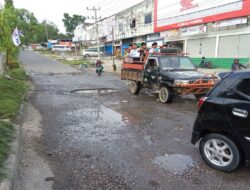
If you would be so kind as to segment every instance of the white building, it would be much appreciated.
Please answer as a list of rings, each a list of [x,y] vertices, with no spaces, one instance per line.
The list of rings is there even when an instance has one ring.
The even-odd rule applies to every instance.
[[[98,22],[100,37],[103,43],[104,51],[112,52],[112,48],[121,49],[123,53],[130,43],[135,42],[139,45],[142,41],[146,42],[150,47],[152,42],[157,41],[159,46],[165,43],[173,47],[178,47],[184,52],[189,53],[192,58],[197,62],[204,56],[208,59],[215,61],[215,65],[222,67],[230,65],[233,58],[240,58],[243,63],[249,61],[250,53],[250,47],[248,44],[250,41],[250,23],[249,19],[250,11],[250,0],[226,0],[222,1],[214,0],[173,0],[169,1],[163,0],[145,0],[145,1],[114,15],[110,17],[103,19]],[[87,35],[92,36],[85,40],[95,39],[95,29],[89,27],[86,31]],[[112,39],[116,42],[112,45]],[[111,31],[113,27],[114,32]]]

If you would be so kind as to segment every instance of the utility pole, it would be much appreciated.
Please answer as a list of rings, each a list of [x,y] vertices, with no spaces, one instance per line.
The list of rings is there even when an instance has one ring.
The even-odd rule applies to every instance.
[[[114,40],[114,26],[112,26],[112,55],[113,53],[112,58],[113,63],[112,67],[113,65],[113,70],[116,71],[116,65],[114,59],[114,52],[115,54],[114,45],[115,45]]]
[[[94,16],[96,28],[95,27],[96,31],[96,40],[97,46],[98,56],[98,60],[100,60],[100,48],[99,33],[97,19],[98,21],[97,12],[98,11],[100,11],[100,7],[97,8],[93,6],[92,8],[87,7],[87,10],[92,11],[94,11]]]
[[[48,44],[48,35],[47,24],[47,20],[45,20],[45,30],[47,42]]]

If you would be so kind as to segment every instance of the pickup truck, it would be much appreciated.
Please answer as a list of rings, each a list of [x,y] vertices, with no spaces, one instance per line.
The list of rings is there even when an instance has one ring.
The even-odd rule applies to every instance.
[[[177,51],[173,54],[174,50],[167,49],[162,53],[148,54],[143,61],[133,58],[125,58],[122,65],[121,74],[121,80],[130,80],[130,89],[133,94],[138,94],[142,88],[147,88],[152,89],[159,93],[159,100],[163,103],[171,103],[174,97],[182,95],[192,94],[198,99],[204,95],[213,87],[217,80],[216,76],[210,75],[206,75],[201,73],[197,71],[197,67],[192,63],[192,61],[186,54],[180,53]]]

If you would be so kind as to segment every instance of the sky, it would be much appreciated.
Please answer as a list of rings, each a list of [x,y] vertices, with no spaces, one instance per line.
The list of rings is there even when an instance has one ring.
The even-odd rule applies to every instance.
[[[144,0],[32,0],[13,0],[15,8],[24,8],[34,13],[37,19],[41,21],[45,19],[49,21],[54,22],[58,27],[61,32],[65,33],[65,29],[62,21],[64,13],[75,14],[92,17],[93,15],[93,11],[87,11],[87,7],[100,7],[100,11],[98,11],[98,17],[103,18],[114,14],[120,11],[139,3]],[[0,0],[0,4],[3,4],[4,0]]]

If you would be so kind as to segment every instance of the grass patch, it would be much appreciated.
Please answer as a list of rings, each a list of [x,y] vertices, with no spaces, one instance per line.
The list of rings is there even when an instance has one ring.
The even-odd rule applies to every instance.
[[[10,80],[5,78],[0,78],[0,119],[11,119],[15,117],[19,110],[21,102],[22,104],[24,94],[26,90],[26,76],[24,72],[21,68],[17,68],[10,71],[10,75],[13,79],[14,80]]]
[[[57,60],[60,61],[62,63],[70,65],[77,65],[84,64],[88,65],[92,63],[90,61],[86,59],[78,60],[67,60],[63,59],[61,60]]]
[[[25,94],[27,88],[26,81],[26,76],[24,71],[20,68],[17,68],[10,70],[10,75],[12,79],[8,79],[0,76],[0,181],[6,176],[4,172],[4,162],[7,157],[8,153],[9,153],[10,147],[9,145],[13,137],[13,132],[14,130],[12,125],[8,123],[1,121],[1,120],[6,119],[13,119],[18,113]]]
[[[6,159],[10,150],[10,144],[13,138],[13,133],[14,129],[12,125],[8,123],[0,121],[0,181],[4,179],[7,175],[4,170],[4,162]]]

